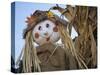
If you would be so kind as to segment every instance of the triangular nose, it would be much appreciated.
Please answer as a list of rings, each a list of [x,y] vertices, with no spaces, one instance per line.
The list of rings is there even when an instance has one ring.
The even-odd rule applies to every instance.
[[[49,34],[47,32],[43,34],[47,36]]]

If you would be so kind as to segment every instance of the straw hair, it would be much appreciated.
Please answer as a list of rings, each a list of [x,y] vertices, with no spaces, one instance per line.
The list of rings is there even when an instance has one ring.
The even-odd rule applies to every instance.
[[[37,55],[36,49],[34,45],[34,42],[32,34],[32,30],[28,31],[28,32],[25,39],[25,45],[22,51],[20,56],[22,56],[23,68],[24,69],[22,69],[24,73],[27,72],[41,72],[40,63],[41,63]],[[65,28],[64,29],[64,24],[63,26],[60,22],[57,24],[60,24],[56,27],[58,27],[58,29],[63,45],[64,43],[64,49],[65,47],[64,51],[65,49],[66,54],[69,54],[67,52],[71,53],[71,55],[73,55],[77,61],[79,66],[79,68],[83,69],[86,68],[87,70],[87,66],[83,60],[81,55],[79,55],[79,54],[76,50],[74,46],[73,42],[69,34]],[[70,51],[67,51],[68,50]],[[19,62],[19,59],[18,60]]]
[[[65,50],[69,50],[70,51],[65,51],[65,52],[69,52],[74,56],[78,63],[80,69],[81,68],[82,69],[87,68],[87,66],[83,60],[82,59],[80,55],[79,57],[79,55],[75,49],[73,42],[68,32],[66,31],[68,30],[65,30],[64,26],[59,23],[58,28],[60,36],[64,45]],[[68,53],[66,53],[66,54],[67,54]]]
[[[35,46],[34,48],[34,43],[32,35],[32,30],[28,32],[25,40],[25,46],[23,56],[22,63],[23,61],[23,72],[32,72],[32,67],[34,67],[34,72],[38,72],[41,71],[40,66],[39,67],[40,62],[37,55],[36,50]]]

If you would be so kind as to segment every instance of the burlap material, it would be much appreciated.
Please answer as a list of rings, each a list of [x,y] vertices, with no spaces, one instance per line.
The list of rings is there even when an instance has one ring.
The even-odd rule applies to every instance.
[[[37,54],[41,62],[40,67],[41,65],[41,70],[44,71],[50,71],[65,70],[74,69],[78,69],[77,63],[75,59],[71,54],[71,52],[70,54],[68,50],[68,54],[66,54],[64,48],[63,48],[59,46],[57,47],[56,45],[52,44],[44,44],[46,45],[38,46],[37,49]],[[55,47],[56,48],[55,52],[54,51]],[[50,58],[51,53],[52,54],[52,55]],[[52,52],[54,52],[53,55]]]

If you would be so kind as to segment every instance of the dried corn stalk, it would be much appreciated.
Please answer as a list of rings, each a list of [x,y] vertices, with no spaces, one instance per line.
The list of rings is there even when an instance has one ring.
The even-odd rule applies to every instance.
[[[57,10],[65,16],[69,21],[69,30],[71,33],[71,27],[73,26],[78,34],[78,37],[74,39],[75,41],[74,40],[75,46],[75,48],[77,52],[80,56],[85,62],[88,67],[89,68],[93,68],[97,67],[97,8],[95,7],[81,6],[77,6],[73,7],[68,5],[68,6],[65,7],[67,8],[61,8],[61,7],[57,5],[58,6],[55,6],[51,9]]]

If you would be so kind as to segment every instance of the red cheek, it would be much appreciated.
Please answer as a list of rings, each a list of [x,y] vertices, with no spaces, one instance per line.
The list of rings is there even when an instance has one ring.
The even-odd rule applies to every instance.
[[[58,30],[57,26],[53,28],[54,33],[55,32],[58,32]]]
[[[39,34],[37,33],[35,33],[35,38],[38,39],[39,38]]]

